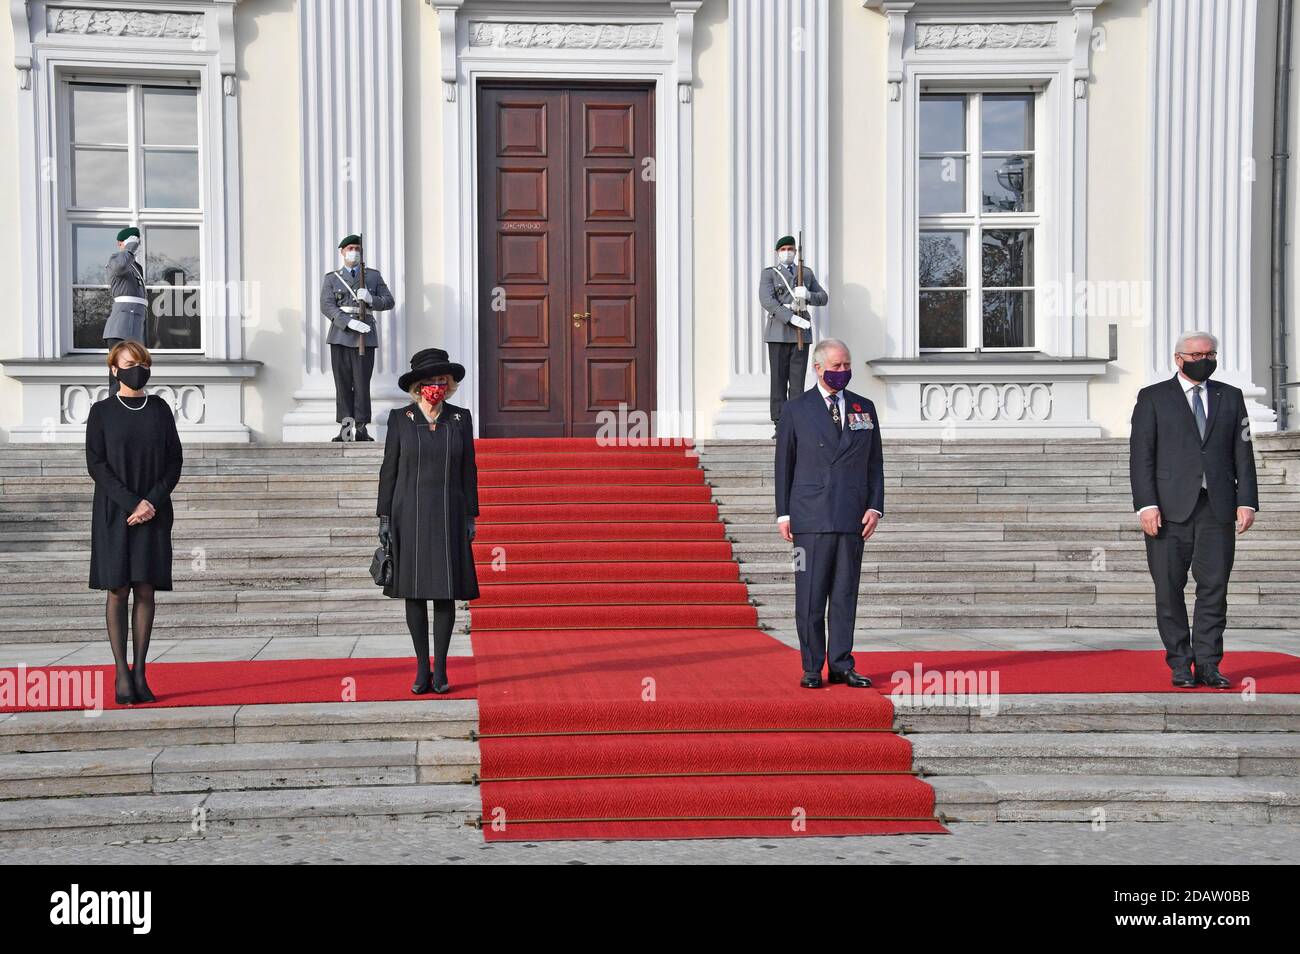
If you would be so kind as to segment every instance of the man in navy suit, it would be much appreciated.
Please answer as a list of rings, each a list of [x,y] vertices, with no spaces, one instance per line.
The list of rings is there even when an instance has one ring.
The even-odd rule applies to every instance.
[[[851,376],[851,358],[846,344],[834,338],[821,339],[812,354],[818,385],[785,403],[778,423],[775,464],[776,508],[781,536],[796,547],[796,625],[802,656],[803,688],[820,688],[828,654],[827,631],[829,627],[829,682],[869,688],[871,680],[855,671],[852,646],[864,543],[874,532],[884,508],[883,464],[879,423],[873,402],[845,388]]]
[[[1239,388],[1209,379],[1217,367],[1217,338],[1206,332],[1190,331],[1179,336],[1174,357],[1179,372],[1172,378],[1140,390],[1133,414],[1130,443],[1130,473],[1133,502],[1146,536],[1147,561],[1154,582],[1158,626],[1175,687],[1191,688],[1198,684],[1229,689],[1231,681],[1219,671],[1227,616],[1227,590],[1235,552],[1235,535],[1249,530],[1259,506],[1256,473],[1244,395]],[[1193,625],[1189,630],[1184,593],[1189,567],[1197,583]]]

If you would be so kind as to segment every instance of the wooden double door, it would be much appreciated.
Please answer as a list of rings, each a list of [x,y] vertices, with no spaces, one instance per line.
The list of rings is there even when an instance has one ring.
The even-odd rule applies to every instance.
[[[585,86],[503,83],[480,86],[478,108],[479,321],[480,433],[483,437],[595,435],[600,412],[655,410],[655,310],[653,90],[636,86]]]

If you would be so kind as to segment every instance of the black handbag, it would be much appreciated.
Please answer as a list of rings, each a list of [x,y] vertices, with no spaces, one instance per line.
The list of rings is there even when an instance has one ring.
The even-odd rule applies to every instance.
[[[381,546],[375,550],[370,567],[370,573],[376,585],[386,588],[392,581],[392,556],[389,548]]]

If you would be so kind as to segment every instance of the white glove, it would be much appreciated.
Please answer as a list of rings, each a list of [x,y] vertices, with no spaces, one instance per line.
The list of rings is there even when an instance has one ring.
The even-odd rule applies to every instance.
[[[797,316],[791,318],[790,323],[796,327],[802,329],[807,329],[811,327],[811,323],[806,319]]]
[[[347,325],[348,329],[361,334],[369,333],[370,328],[366,323],[354,318],[350,320]]]
[[[795,299],[802,301],[807,301],[809,295],[807,287],[799,284],[793,290],[793,295]]]
[[[125,250],[134,255],[140,244],[140,238],[133,236],[131,236],[124,240],[124,246]]]
[[[373,296],[366,288],[362,287],[357,289],[355,295],[356,299],[368,305],[373,303]]]

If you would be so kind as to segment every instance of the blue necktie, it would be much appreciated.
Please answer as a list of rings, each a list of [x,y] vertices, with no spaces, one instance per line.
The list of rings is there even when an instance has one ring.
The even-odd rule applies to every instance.
[[[1192,390],[1194,401],[1194,415],[1199,434],[1203,441],[1205,437],[1207,422],[1204,406],[1201,397],[1202,385],[1196,385]]]

